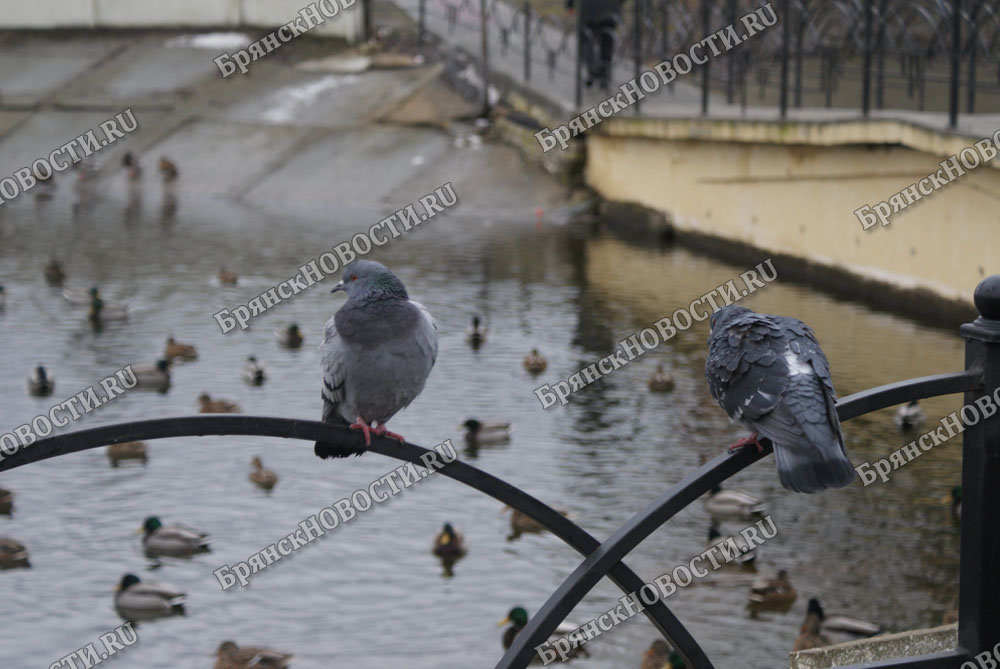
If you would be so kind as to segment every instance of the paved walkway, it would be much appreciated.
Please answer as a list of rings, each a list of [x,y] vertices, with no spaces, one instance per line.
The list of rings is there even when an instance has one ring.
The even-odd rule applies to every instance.
[[[575,42],[562,28],[543,22],[535,25],[531,43],[531,79],[524,81],[523,15],[511,6],[497,0],[487,0],[490,21],[489,56],[491,70],[501,73],[564,111],[567,119],[575,114]],[[425,28],[449,45],[458,47],[476,56],[481,52],[479,0],[426,0]],[[642,117],[689,118],[701,116],[699,78],[697,70],[641,101],[640,112]],[[715,94],[710,97],[709,118],[767,121],[780,121],[779,110],[774,106],[744,108],[726,103],[724,97]],[[875,110],[869,118],[900,120],[933,130],[949,132],[947,113],[902,110]],[[859,120],[864,118],[858,109],[803,108],[789,110],[788,120],[804,122],[821,122]],[[990,136],[1000,128],[1000,114],[959,115],[958,134],[979,138]],[[613,80],[622,83],[632,79],[633,62],[615,63]],[[596,89],[584,89],[582,109],[587,109],[607,97]],[[419,0],[392,0],[416,22],[418,16]],[[448,5],[458,7],[453,28],[449,28]],[[712,60],[712,68],[726,68],[725,55]],[[508,47],[504,49],[502,43],[502,26],[508,27]],[[548,68],[548,50],[555,52],[555,68]]]

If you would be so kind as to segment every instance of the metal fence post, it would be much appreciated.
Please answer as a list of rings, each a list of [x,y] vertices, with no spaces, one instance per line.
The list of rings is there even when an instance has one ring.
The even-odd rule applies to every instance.
[[[960,59],[961,41],[961,0],[952,0],[952,29],[950,89],[949,112],[949,127],[953,129],[957,127],[959,96]]]
[[[701,114],[707,117],[709,105],[710,63],[711,59],[705,58],[705,62],[702,66],[701,99]],[[703,35],[709,35],[710,31],[710,0],[702,0],[701,7],[701,15],[703,31]]]
[[[788,103],[788,71],[790,28],[790,0],[782,0],[781,8],[782,34],[781,54],[780,77],[780,117],[783,119],[787,117]]]
[[[419,0],[418,9],[418,43],[425,43],[425,24],[426,4],[426,0]]]
[[[868,117],[870,109],[870,95],[872,43],[873,0],[865,0],[864,10],[865,14],[864,47],[862,97],[862,111],[864,116]]]
[[[633,0],[634,6],[634,78],[637,83],[640,76],[642,61],[641,39],[642,35],[642,0]],[[638,98],[634,105],[634,113],[639,116],[640,110],[640,103]]]
[[[480,19],[481,41],[482,73],[483,84],[482,115],[487,117],[490,111],[489,94],[489,78],[488,41],[487,0],[480,0],[480,11],[481,15]]]
[[[978,23],[977,24],[978,11],[983,3],[982,0],[974,0],[970,12],[969,24],[971,29],[968,69],[969,67],[967,97],[967,113],[972,114],[975,106],[977,51]]]
[[[530,59],[531,55],[530,49],[531,15],[531,7],[530,0],[525,0],[524,5],[524,79],[526,82],[530,80],[530,67],[531,63]]]
[[[575,106],[578,111],[582,105],[582,80],[583,38],[582,33],[583,25],[580,17],[583,13],[585,4],[589,0],[578,0],[575,15],[576,45],[575,84]]]
[[[1000,411],[989,414],[985,408],[1000,399],[1000,274],[985,278],[976,288],[974,296],[975,304],[981,316],[972,323],[964,324],[960,330],[966,341],[966,369],[981,369],[983,376],[982,388],[965,393],[964,400],[966,406],[980,402],[976,415],[982,418],[966,427],[963,438],[962,474],[962,504],[959,600],[959,646],[974,656],[984,651],[990,651],[1000,639],[1000,545],[1000,447]]]

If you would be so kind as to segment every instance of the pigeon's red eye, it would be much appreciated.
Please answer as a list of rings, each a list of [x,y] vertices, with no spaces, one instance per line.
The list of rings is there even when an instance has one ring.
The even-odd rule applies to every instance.
[[[356,275],[352,275],[351,280],[353,281],[357,280],[357,276]]]

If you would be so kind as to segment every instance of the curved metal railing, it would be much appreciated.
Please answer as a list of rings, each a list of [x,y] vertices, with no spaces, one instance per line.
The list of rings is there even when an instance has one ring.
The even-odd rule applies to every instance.
[[[704,493],[772,452],[771,443],[762,438],[762,450],[745,448],[733,453],[724,453],[692,472],[644,508],[601,543],[570,520],[522,490],[458,459],[442,466],[440,472],[532,517],[585,557],[521,631],[498,664],[496,669],[523,669],[532,661],[536,646],[545,642],[570,612],[605,575],[627,594],[637,593],[645,583],[622,560],[649,535]],[[959,621],[959,648],[932,655],[872,664],[867,667],[909,667],[921,669],[957,669],[981,651],[990,651],[1000,638],[1000,576],[995,567],[1000,558],[1000,445],[1000,413],[994,411],[966,427],[963,436],[963,499]],[[58,456],[125,441],[208,435],[247,435],[331,442],[354,447],[360,437],[346,427],[295,419],[233,415],[207,415],[146,420],[86,429],[45,438],[0,460],[0,472]],[[966,405],[979,401],[1000,402],[1000,274],[981,281],[975,292],[976,307],[984,315],[960,329],[967,341],[966,370],[902,381],[853,394],[837,402],[841,421],[912,400],[964,392]],[[703,650],[660,598],[642,611],[694,669],[711,669],[713,665]],[[429,449],[375,436],[368,451],[416,464]]]

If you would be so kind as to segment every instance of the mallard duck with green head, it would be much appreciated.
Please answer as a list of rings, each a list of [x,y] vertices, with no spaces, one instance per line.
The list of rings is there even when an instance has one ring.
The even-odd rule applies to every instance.
[[[186,594],[166,584],[144,583],[134,574],[125,574],[116,588],[114,603],[117,612],[124,620],[136,622],[177,615],[184,615]]]
[[[301,347],[304,339],[297,324],[293,323],[276,331],[275,336],[281,346],[291,349],[297,349]]]
[[[746,491],[735,489],[723,489],[717,484],[703,500],[704,507],[712,517],[721,520],[751,520],[766,513],[766,507],[760,499]]]
[[[525,608],[517,606],[509,611],[507,617],[503,620],[499,621],[498,626],[510,625],[504,631],[502,638],[503,649],[509,649],[516,637],[528,622],[528,614]],[[549,638],[550,642],[569,634],[579,627],[573,623],[565,621],[560,623],[552,637]],[[570,651],[568,655],[571,658],[578,655],[589,656],[587,650],[582,646],[577,646]],[[534,654],[531,664],[541,663],[542,659],[538,654]]]
[[[27,384],[29,394],[33,396],[49,396],[54,390],[54,380],[48,373],[42,364],[37,365],[32,374],[28,377]]]
[[[467,332],[466,337],[467,342],[475,349],[482,345],[486,341],[487,329],[482,325],[479,317],[474,315],[472,318],[472,324]]]
[[[132,373],[136,381],[136,387],[164,391],[169,388],[171,380],[168,361],[165,359],[159,359],[155,365],[140,365],[132,367]]]
[[[436,536],[432,548],[433,554],[441,558],[447,558],[456,559],[464,556],[467,552],[463,535],[459,532],[449,523],[445,523],[443,527]]]
[[[465,429],[464,439],[467,445],[474,446],[502,445],[510,442],[510,423],[481,421],[471,417],[458,427]]]
[[[242,377],[245,382],[251,385],[258,386],[262,385],[266,379],[266,374],[263,367],[254,355],[250,355],[247,359],[243,370]]]
[[[140,531],[144,533],[142,542],[145,554],[150,557],[185,557],[200,553],[210,552],[210,538],[208,533],[176,525],[164,526],[158,517],[152,516],[146,518]]]
[[[234,641],[223,641],[217,650],[214,669],[286,669],[291,666],[290,662],[294,655],[277,651],[265,647],[253,646],[238,646]]]

